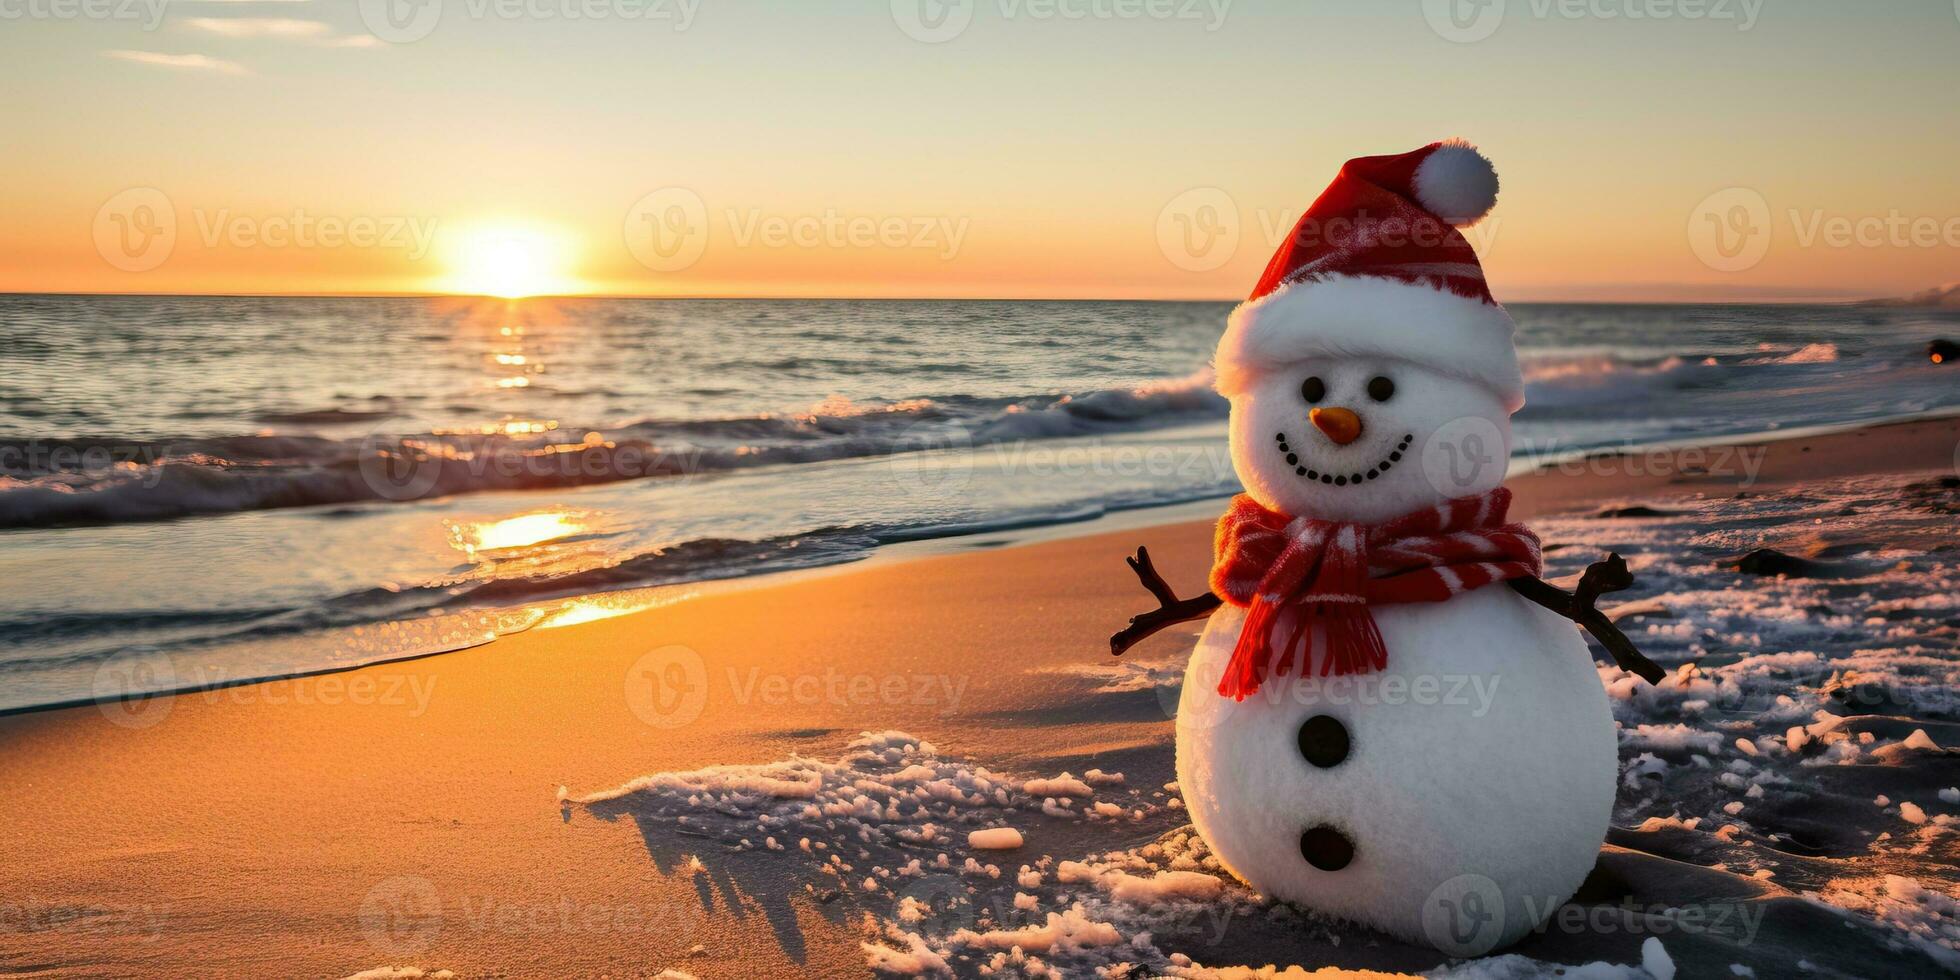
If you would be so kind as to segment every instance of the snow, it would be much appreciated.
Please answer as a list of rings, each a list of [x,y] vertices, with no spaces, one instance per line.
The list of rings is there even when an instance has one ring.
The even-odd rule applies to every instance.
[[[1177,899],[1208,901],[1217,897],[1222,893],[1223,882],[1214,875],[1185,871],[1164,871],[1147,878],[1119,872],[1098,881],[1099,886],[1106,887],[1112,897],[1118,900],[1138,904],[1154,903]]]
[[[1917,879],[1897,874],[1858,878],[1842,877],[1831,881],[1821,893],[1807,896],[1829,906],[1867,913],[1900,931],[1912,944],[1949,970],[1960,971],[1960,951],[1956,951],[1956,944],[1960,944],[1960,901],[1950,894],[1927,888]]]
[[[973,831],[968,834],[968,846],[975,849],[1012,849],[1021,847],[1024,843],[1022,835],[1018,830],[1010,827],[999,827]]]
[[[1675,973],[1675,966],[1659,937],[1648,937],[1643,943],[1641,949],[1641,967],[1656,980],[1673,980]]]
[[[1798,492],[1754,492],[1748,496],[1669,501],[1670,516],[1632,520],[1563,517],[1534,523],[1552,550],[1547,577],[1570,575],[1607,547],[1625,554],[1639,579],[1629,601],[1656,601],[1672,614],[1664,624],[1634,619],[1622,623],[1643,651],[1670,671],[1664,683],[1651,687],[1604,663],[1598,669],[1621,728],[1621,784],[1613,821],[1643,836],[1684,834],[1749,846],[1731,871],[1785,884],[1778,850],[1824,847],[1833,864],[1813,867],[1823,884],[1805,883],[1812,900],[1918,936],[1917,945],[1935,956],[1955,955],[1960,938],[1926,910],[1937,901],[1902,903],[1867,881],[1863,861],[1895,855],[1931,855],[1951,864],[1953,830],[1922,804],[1929,796],[1960,804],[1960,787],[1948,798],[1937,779],[1941,750],[1933,723],[1960,720],[1960,660],[1954,596],[1960,594],[1960,565],[1952,556],[1956,488],[1917,477],[1877,477],[1811,483]],[[1737,573],[1733,557],[1764,546],[1832,564],[1831,578],[1769,577]],[[1835,833],[1821,840],[1806,835],[1800,815],[1812,811],[1830,816]],[[1960,888],[1960,876],[1942,872],[1923,892],[1950,900]],[[1870,805],[1870,819],[1853,819],[1847,804]],[[1825,768],[1843,771],[1821,780],[1813,773]],[[1878,717],[1913,720],[1896,728]]]
[[[1621,733],[1622,742],[1633,749],[1681,754],[1691,751],[1709,753],[1718,752],[1724,740],[1719,732],[1700,731],[1688,725],[1677,723],[1664,725],[1642,724]]]
[[[1060,786],[1086,799],[1096,792],[1068,773],[1053,777],[1018,778],[942,756],[932,743],[901,732],[863,733],[847,745],[845,755],[834,762],[796,756],[784,761],[754,765],[719,765],[691,771],[650,774],[614,788],[574,797],[571,802],[588,807],[621,802],[686,821],[690,814],[734,815],[777,836],[797,836],[802,851],[822,850],[819,832],[840,822],[853,832],[885,843],[932,844],[945,834],[944,824],[998,823],[1001,815],[1013,811],[1065,809],[1046,794]],[[969,838],[970,847],[1019,847],[1019,831],[1007,826],[978,827],[979,837]]]
[[[1029,795],[1047,797],[1088,797],[1093,795],[1093,791],[1087,783],[1064,771],[1060,776],[1048,779],[1034,779],[1026,781],[1021,789]]]
[[[895,949],[887,945],[871,942],[860,943],[868,966],[876,972],[913,976],[939,975],[951,972],[946,959],[929,948],[919,935],[890,926],[885,932],[886,937],[899,943],[904,949]]]
[[[1078,904],[1058,913],[1048,913],[1043,924],[1011,929],[999,929],[982,932],[963,929],[954,934],[951,940],[955,945],[983,949],[1007,949],[1016,948],[1041,953],[1074,951],[1086,947],[1111,946],[1126,942],[1125,937],[1110,923],[1094,917]]]

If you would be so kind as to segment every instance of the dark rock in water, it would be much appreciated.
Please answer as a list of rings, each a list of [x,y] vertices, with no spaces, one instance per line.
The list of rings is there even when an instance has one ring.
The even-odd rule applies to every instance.
[[[1846,573],[1839,566],[1787,554],[1773,549],[1764,548],[1752,551],[1732,562],[1729,566],[1742,573],[1766,576],[1785,576],[1793,578],[1826,578],[1837,577]]]
[[[1679,512],[1671,511],[1666,511],[1643,505],[1635,505],[1624,507],[1603,509],[1594,515],[1598,518],[1652,518],[1674,516]]]
[[[1928,346],[1928,356],[1935,364],[1960,362],[1960,343],[1941,338],[1931,341]]]

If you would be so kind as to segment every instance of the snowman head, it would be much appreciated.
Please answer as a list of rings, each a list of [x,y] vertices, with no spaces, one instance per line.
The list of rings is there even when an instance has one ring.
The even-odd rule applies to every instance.
[[[1291,515],[1346,522],[1375,523],[1450,499],[1489,491],[1503,482],[1510,445],[1509,411],[1499,395],[1482,384],[1405,359],[1382,355],[1311,356],[1259,373],[1233,398],[1230,429],[1233,464],[1247,493],[1265,507]]]
[[[1296,516],[1367,524],[1495,488],[1503,479],[1511,442],[1509,418],[1524,402],[1510,316],[1490,295],[1474,250],[1458,230],[1480,219],[1496,201],[1497,178],[1487,159],[1467,144],[1452,140],[1400,155],[1351,159],[1284,240],[1248,301],[1234,311],[1214,359],[1218,390],[1232,401],[1231,437],[1234,465],[1249,495],[1266,507]]]

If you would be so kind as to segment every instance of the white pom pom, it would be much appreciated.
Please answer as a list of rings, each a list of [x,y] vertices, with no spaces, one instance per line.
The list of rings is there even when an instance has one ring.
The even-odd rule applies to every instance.
[[[1454,226],[1462,227],[1474,224],[1488,213],[1495,203],[1500,183],[1493,166],[1474,146],[1460,139],[1451,139],[1443,143],[1418,166],[1414,174],[1413,189],[1418,202],[1427,210]]]

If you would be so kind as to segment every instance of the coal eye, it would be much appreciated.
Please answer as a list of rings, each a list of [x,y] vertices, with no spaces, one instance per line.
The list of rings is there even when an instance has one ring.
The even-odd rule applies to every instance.
[[[1376,376],[1368,382],[1367,393],[1374,401],[1381,402],[1389,400],[1395,392],[1395,384],[1390,378],[1383,376]]]
[[[1323,380],[1317,376],[1306,379],[1302,385],[1301,392],[1306,401],[1316,403],[1322,400],[1326,393],[1326,386]]]

